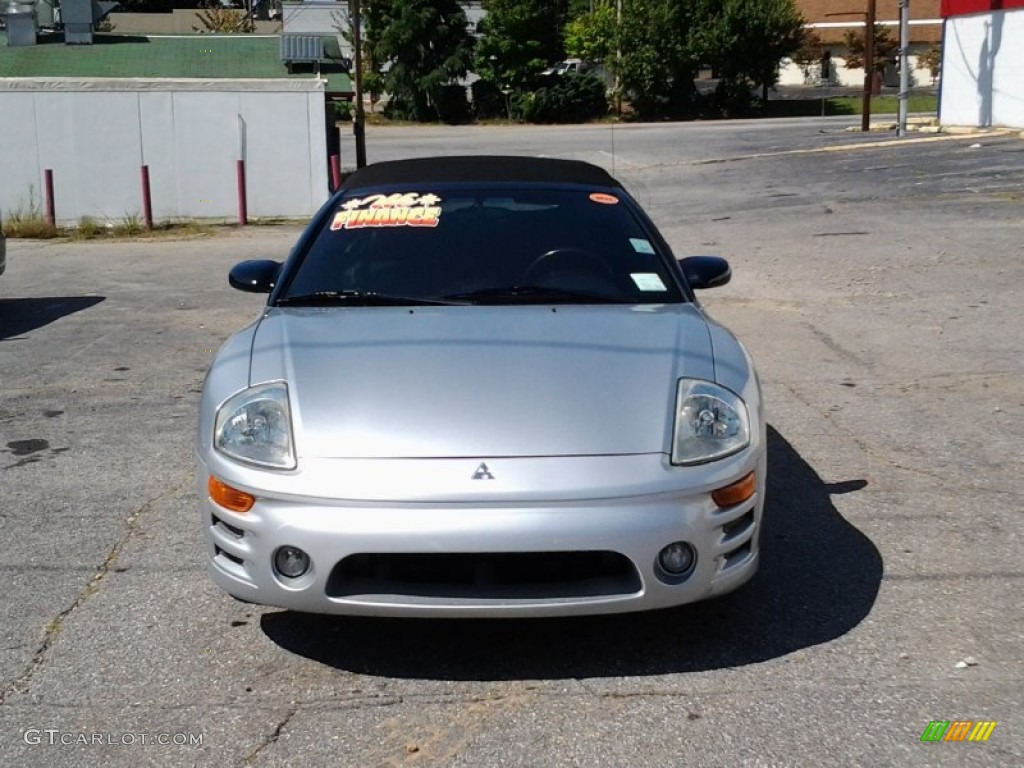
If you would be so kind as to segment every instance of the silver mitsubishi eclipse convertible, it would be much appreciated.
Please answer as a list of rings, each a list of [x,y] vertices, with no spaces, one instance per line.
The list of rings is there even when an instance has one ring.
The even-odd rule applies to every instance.
[[[693,291],[728,283],[731,270],[725,260],[704,255],[676,260],[666,242],[623,186],[599,167],[576,161],[503,157],[446,157],[374,164],[351,175],[311,222],[286,261],[246,261],[232,268],[228,281],[237,289],[270,294],[260,316],[221,347],[204,381],[197,443],[202,521],[210,576],[223,590],[243,601],[317,613],[449,617],[543,616],[625,612],[674,606],[727,593],[750,579],[757,569],[766,473],[766,431],[760,387],[751,359],[737,339],[703,312]]]

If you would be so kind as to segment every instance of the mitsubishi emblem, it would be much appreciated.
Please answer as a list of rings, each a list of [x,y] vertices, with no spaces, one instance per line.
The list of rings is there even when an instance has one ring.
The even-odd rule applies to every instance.
[[[477,468],[471,479],[476,480],[486,479],[491,480],[495,479],[494,475],[490,471],[486,463],[482,463]]]

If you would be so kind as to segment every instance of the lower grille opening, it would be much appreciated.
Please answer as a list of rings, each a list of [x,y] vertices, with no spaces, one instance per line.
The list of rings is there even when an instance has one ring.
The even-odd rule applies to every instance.
[[[223,557],[239,566],[244,566],[244,560],[220,548],[219,546],[215,546],[215,556]]]
[[[606,551],[535,553],[359,554],[346,557],[333,568],[326,586],[327,596],[334,597],[371,594],[445,598],[500,599],[550,599],[631,594],[641,590],[640,576],[629,559],[618,553]]]
[[[732,521],[722,525],[723,536],[723,543],[742,534],[751,526],[754,524],[754,511],[752,507],[747,513]]]
[[[748,541],[741,546],[725,555],[722,569],[724,570],[734,566],[747,559],[750,555],[752,551],[750,542]]]
[[[212,523],[215,527],[219,527],[237,538],[242,538],[245,532],[243,530],[231,525],[215,515],[211,514]]]

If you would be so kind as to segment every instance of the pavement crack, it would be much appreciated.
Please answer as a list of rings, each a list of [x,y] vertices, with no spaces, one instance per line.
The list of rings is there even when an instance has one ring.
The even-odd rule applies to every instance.
[[[284,717],[280,719],[274,728],[263,741],[254,748],[244,759],[241,764],[243,768],[253,765],[263,751],[277,742],[282,732],[298,712],[301,708],[301,704],[295,704],[285,713]]]
[[[71,604],[56,615],[46,626],[43,637],[32,658],[18,677],[0,689],[0,707],[11,694],[23,691],[36,672],[43,664],[50,649],[55,642],[67,619],[97,593],[107,575],[113,570],[124,547],[137,531],[140,518],[162,500],[181,492],[192,481],[190,476],[170,488],[147,500],[126,518],[124,532],[114,543],[103,561],[94,572],[86,585]]]
[[[843,426],[825,412],[824,417],[834,429],[856,446],[863,454],[892,468],[931,480],[936,490],[951,492],[961,491],[966,488],[978,494],[1005,496],[1017,496],[1020,492],[1008,487],[991,487],[977,484],[968,478],[953,478],[948,471],[934,470],[912,465],[897,456],[893,451],[882,449]],[[818,410],[818,406],[791,383],[781,382],[782,386],[795,398],[809,409]]]

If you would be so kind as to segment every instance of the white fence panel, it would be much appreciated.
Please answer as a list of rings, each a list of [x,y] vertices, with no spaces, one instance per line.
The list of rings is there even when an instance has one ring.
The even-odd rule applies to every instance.
[[[0,80],[0,135],[5,137],[0,153],[0,211],[27,210],[30,196],[40,205],[44,170],[53,169],[57,219],[71,224],[86,216],[113,222],[142,213],[141,164],[149,165],[154,218],[237,218],[238,201],[236,177],[237,159],[245,159],[248,211],[252,217],[307,217],[316,211],[328,195],[323,83],[318,80],[203,81],[191,80],[10,79]]]
[[[177,181],[178,177],[176,158],[174,92],[139,92],[140,131],[142,138],[142,156],[139,160],[149,166],[153,214],[156,219],[174,218],[183,209],[180,204]]]
[[[16,211],[27,212],[32,202],[30,195],[37,205],[41,199],[42,178],[39,173],[38,138],[34,93],[2,93],[0,97],[0,212],[5,213]]]

